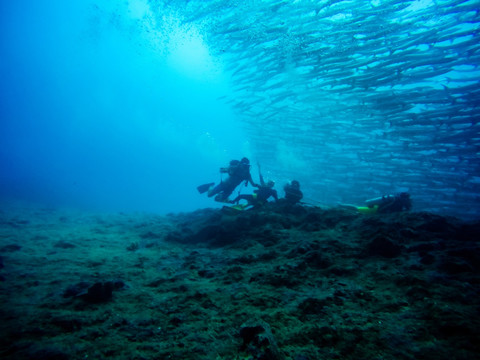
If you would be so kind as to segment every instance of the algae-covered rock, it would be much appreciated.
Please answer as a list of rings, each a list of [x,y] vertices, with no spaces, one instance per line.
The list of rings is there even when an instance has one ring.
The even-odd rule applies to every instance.
[[[239,334],[243,341],[241,348],[241,350],[245,351],[251,355],[254,360],[283,360],[284,358],[283,354],[279,351],[276,341],[273,335],[269,324],[261,320],[249,320],[241,326]]]

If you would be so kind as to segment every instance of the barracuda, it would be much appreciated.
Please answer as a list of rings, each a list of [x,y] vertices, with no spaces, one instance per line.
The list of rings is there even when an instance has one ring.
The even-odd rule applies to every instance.
[[[434,204],[437,199],[442,209],[460,213],[466,208],[480,210],[475,192],[480,193],[480,182],[471,183],[461,206],[455,206],[454,190],[440,198],[441,189],[460,189],[460,184],[479,172],[478,164],[480,103],[479,75],[480,55],[478,5],[476,1],[452,0],[421,2],[394,0],[373,2],[332,0],[316,1],[253,1],[243,2],[220,0],[207,1],[191,0],[184,6],[176,5],[176,11],[183,13],[184,23],[200,27],[208,42],[211,52],[219,55],[234,90],[223,99],[238,115],[251,137],[252,145],[281,179],[290,177],[293,170],[284,168],[275,151],[277,141],[284,141],[307,164],[310,172],[302,174],[307,182],[318,173],[326,174],[308,191],[328,202],[358,186],[375,189],[406,186],[425,204]],[[445,187],[434,183],[435,189],[431,191],[425,180],[432,176]],[[178,2],[152,1],[162,10]],[[344,174],[346,168],[356,184],[345,184]],[[451,167],[454,157],[466,159]]]

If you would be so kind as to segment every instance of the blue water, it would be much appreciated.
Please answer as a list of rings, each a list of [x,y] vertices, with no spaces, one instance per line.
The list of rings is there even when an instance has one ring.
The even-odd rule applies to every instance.
[[[478,2],[465,0],[281,1],[152,1],[142,0],[20,1],[0,3],[0,198],[2,202],[25,201],[44,205],[115,211],[175,212],[220,205],[196,192],[197,185],[222,179],[218,170],[232,159],[248,156],[253,163],[260,162],[266,178],[274,180],[281,197],[283,184],[293,179],[301,182],[306,202],[312,205],[360,204],[370,198],[402,191],[411,193],[415,209],[474,218],[480,215],[480,110],[479,71],[480,55]],[[254,181],[259,179],[253,166]]]
[[[113,6],[117,19],[100,9],[94,2],[82,1],[22,1],[0,3],[1,56],[0,61],[1,87],[0,108],[1,114],[0,149],[0,195],[2,200],[25,200],[53,206],[66,206],[128,211],[134,210],[163,212],[189,210],[213,205],[211,200],[198,196],[196,186],[205,182],[221,180],[217,169],[231,158],[243,156],[248,148],[247,140],[230,109],[217,99],[228,91],[228,81],[220,75],[200,77],[184,68],[174,67],[168,60],[169,50],[159,54],[135,28],[124,28],[136,25],[127,5],[107,1],[98,3],[106,8]]]

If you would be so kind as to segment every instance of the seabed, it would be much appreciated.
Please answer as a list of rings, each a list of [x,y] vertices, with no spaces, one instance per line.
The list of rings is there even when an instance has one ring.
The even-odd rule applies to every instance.
[[[385,215],[362,215],[338,208],[326,209],[298,206],[290,207],[272,204],[260,209],[241,211],[210,209],[164,216],[136,213],[96,214],[55,209],[31,208],[6,209],[0,212],[0,358],[7,359],[289,359],[295,360],[330,359],[475,359],[480,355],[480,275],[480,222],[468,222],[428,213],[405,213]]]

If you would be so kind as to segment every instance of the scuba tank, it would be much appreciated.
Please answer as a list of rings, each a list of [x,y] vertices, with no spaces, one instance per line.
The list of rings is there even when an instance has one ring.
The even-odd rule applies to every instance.
[[[365,202],[368,207],[372,207],[376,205],[380,205],[381,204],[389,201],[393,201],[395,198],[395,196],[393,195],[383,195],[385,196],[375,198],[368,200]]]

